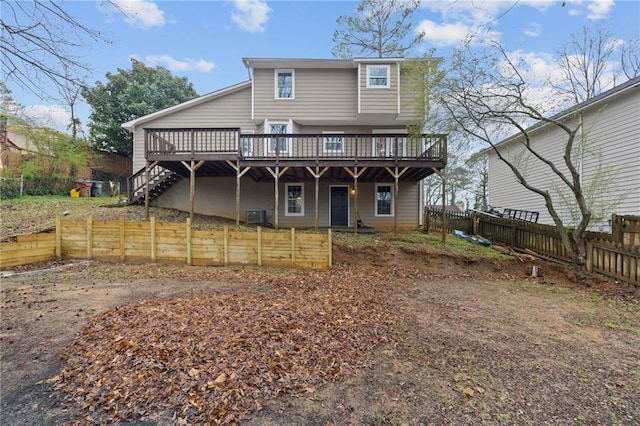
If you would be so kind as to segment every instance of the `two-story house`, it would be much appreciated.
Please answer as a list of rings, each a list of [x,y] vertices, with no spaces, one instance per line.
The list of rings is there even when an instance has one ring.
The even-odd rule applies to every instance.
[[[402,58],[329,59],[282,59],[244,58],[249,74],[249,80],[122,124],[134,134],[133,165],[139,172],[130,178],[129,200],[186,211],[250,221],[269,222],[278,227],[350,227],[360,222],[377,229],[409,229],[419,226],[422,208],[421,179],[446,167],[446,135],[410,135],[407,129],[416,119],[416,95],[403,80]]]

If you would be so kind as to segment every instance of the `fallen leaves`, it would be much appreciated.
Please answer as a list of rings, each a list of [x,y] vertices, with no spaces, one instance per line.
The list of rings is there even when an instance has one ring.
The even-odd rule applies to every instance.
[[[94,423],[111,422],[140,418],[155,412],[176,412],[178,424],[216,424],[236,422],[252,410],[260,408],[281,394],[311,394],[324,383],[338,380],[370,365],[375,347],[394,338],[393,331],[397,312],[383,274],[374,274],[351,268],[338,267],[327,271],[281,272],[269,274],[251,273],[236,274],[233,278],[260,285],[260,291],[251,290],[198,296],[193,298],[146,302],[118,308],[91,320],[74,342],[62,352],[64,370],[56,377],[57,387],[72,395],[75,401],[85,407],[83,420]]]

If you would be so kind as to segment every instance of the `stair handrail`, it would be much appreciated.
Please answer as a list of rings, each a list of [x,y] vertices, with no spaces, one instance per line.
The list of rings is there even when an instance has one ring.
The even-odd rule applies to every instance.
[[[129,177],[127,179],[127,186],[128,204],[132,204],[144,195],[144,191],[139,195],[139,191],[145,189],[146,179],[146,165]],[[152,183],[155,179],[159,178],[160,182],[164,180],[165,177],[170,176],[173,172],[155,163],[149,170],[149,178]]]

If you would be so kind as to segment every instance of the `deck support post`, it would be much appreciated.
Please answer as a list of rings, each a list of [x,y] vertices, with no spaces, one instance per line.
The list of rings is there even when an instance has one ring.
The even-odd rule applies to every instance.
[[[241,200],[240,193],[241,195],[240,189],[241,177],[251,169],[251,167],[246,167],[243,171],[239,164],[235,164],[231,161],[227,159],[227,164],[231,167],[236,171],[236,226],[239,226],[240,222],[240,198]]]
[[[147,161],[145,165],[145,220],[149,220],[150,185],[150,178],[151,180],[150,173],[151,169],[155,168],[159,163],[158,161],[150,162]]]
[[[197,163],[195,163],[195,160],[191,160],[190,163],[184,162],[186,161],[181,161],[184,167],[188,169],[190,173],[190,211],[189,209],[191,223],[193,221],[194,209],[195,185],[195,172],[203,165],[205,161],[201,160]]]
[[[150,185],[150,162],[147,161],[145,167],[145,220],[149,221],[149,207]]]
[[[279,166],[275,166],[275,170],[270,167],[265,167],[274,178],[275,185],[274,192],[275,205],[274,206],[275,211],[274,212],[274,226],[277,231],[279,224],[279,190],[278,186],[279,182],[279,178],[290,168],[285,166],[281,171]]]
[[[307,170],[315,179],[315,229],[318,230],[318,219],[319,197],[319,180],[322,176],[330,167],[324,167],[322,171],[319,170],[319,166],[315,166],[315,173],[311,167],[306,167]]]
[[[354,229],[354,234],[357,235],[358,231],[358,215],[359,217],[358,210],[358,179],[367,169],[367,167],[363,167],[359,172],[358,170],[358,166],[355,166],[353,171],[347,167],[343,167],[344,170],[353,177],[354,181],[354,225],[353,223]]]
[[[398,205],[399,183],[399,178],[409,169],[406,167],[399,172],[397,165],[394,170],[390,169],[389,167],[385,167],[388,173],[393,177],[395,182],[393,198],[394,230],[394,232],[397,232],[398,212]]]

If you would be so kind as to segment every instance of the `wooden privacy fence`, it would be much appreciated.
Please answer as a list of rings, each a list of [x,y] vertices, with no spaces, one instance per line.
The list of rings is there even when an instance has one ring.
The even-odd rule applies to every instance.
[[[620,243],[617,243],[605,240],[593,240],[587,242],[587,268],[589,272],[596,272],[614,278],[637,284],[640,283],[640,251],[638,247],[629,248]]]
[[[495,243],[502,243],[517,248],[532,250],[542,255],[566,261],[571,260],[554,226],[534,223],[525,221],[495,217],[483,214],[447,213],[447,233],[456,229],[485,238]],[[613,234],[595,233],[587,233],[587,271],[596,272],[620,280],[640,285],[640,216],[618,216],[614,215],[612,220]],[[425,209],[425,232],[440,231],[442,226],[442,209]]]
[[[56,219],[56,233],[19,236],[16,243],[0,243],[0,267],[14,266],[54,259],[92,259],[108,261],[135,262],[184,263],[191,265],[215,265],[248,264],[271,266],[292,266],[314,268],[330,267],[332,263],[332,237],[331,230],[324,234],[296,232],[293,228],[288,232],[263,231],[260,227],[254,232],[231,231],[228,227],[218,231],[193,230],[189,218],[185,224],[167,223],[157,223],[153,217],[149,222],[125,222],[123,217],[120,221],[94,221],[89,216],[86,221],[64,221]]]

